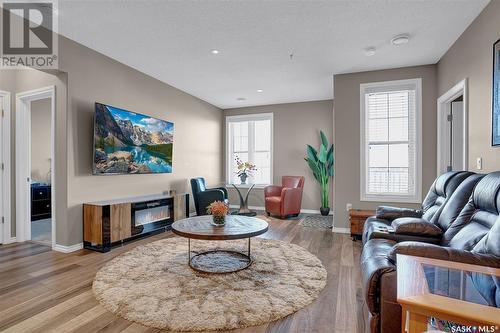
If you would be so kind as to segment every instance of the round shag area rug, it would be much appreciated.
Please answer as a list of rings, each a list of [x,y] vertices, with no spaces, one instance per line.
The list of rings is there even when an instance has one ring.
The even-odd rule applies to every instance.
[[[316,299],[326,283],[327,273],[319,259],[300,246],[279,241],[253,238],[251,246],[253,262],[249,268],[235,273],[225,274],[207,274],[195,272],[188,266],[187,239],[175,237],[161,240],[138,247],[111,260],[97,273],[93,283],[93,290],[99,302],[108,310],[121,317],[147,326],[174,331],[186,331],[225,330],[258,325],[282,318],[306,306]],[[247,241],[207,241],[191,240],[191,249],[195,252],[216,248],[233,249],[245,252]]]

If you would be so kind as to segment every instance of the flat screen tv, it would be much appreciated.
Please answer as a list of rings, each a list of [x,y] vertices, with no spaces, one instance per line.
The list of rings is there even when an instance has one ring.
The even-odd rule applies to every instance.
[[[95,106],[94,129],[94,141],[93,174],[139,174],[162,173],[172,173],[173,134],[174,123],[129,111],[96,102]]]

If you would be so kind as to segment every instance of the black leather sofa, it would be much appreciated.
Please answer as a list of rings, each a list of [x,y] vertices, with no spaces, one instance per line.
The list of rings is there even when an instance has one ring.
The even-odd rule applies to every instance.
[[[451,197],[459,185],[466,179],[473,174],[472,172],[460,171],[448,172],[438,177],[433,183],[421,205],[421,208],[417,210],[404,208],[381,206],[377,208],[376,216],[368,218],[365,223],[362,238],[364,245],[370,238],[376,238],[389,237],[382,234],[387,234],[388,228],[392,226],[393,221],[398,220],[400,223],[406,221],[399,219],[407,218],[420,219],[420,223],[426,221],[431,223],[438,218],[442,209]],[[404,240],[420,240],[421,235],[413,232],[413,237],[408,236]],[[397,236],[404,228],[392,234],[396,240]]]
[[[384,333],[401,332],[401,308],[397,302],[397,265],[396,254],[405,254],[500,268],[500,172],[494,172],[485,176],[468,173],[460,173],[438,177],[431,190],[440,197],[441,203],[429,219],[415,217],[411,218],[404,217],[390,221],[382,219],[387,209],[381,209],[378,218],[374,216],[371,220],[393,228],[395,232],[367,232],[360,261],[365,301],[368,309],[368,317],[371,332],[380,332]],[[497,305],[500,301],[500,281],[484,277],[474,280],[480,292],[489,304]],[[450,182],[458,176],[462,179],[453,192],[449,193]]]
[[[212,202],[216,201],[220,201],[228,203],[228,193],[226,188],[222,187],[213,188],[207,189],[206,186],[205,179],[201,177],[197,177],[190,180],[192,190],[193,198],[195,205],[196,212],[198,216],[203,215],[207,215],[207,208]]]

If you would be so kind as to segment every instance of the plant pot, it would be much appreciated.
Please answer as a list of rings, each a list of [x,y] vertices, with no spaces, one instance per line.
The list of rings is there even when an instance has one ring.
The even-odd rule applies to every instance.
[[[330,211],[330,207],[320,207],[320,211],[322,216],[328,216]]]
[[[240,180],[242,185],[246,184],[246,181],[248,177],[246,174],[243,174],[239,176]]]
[[[213,215],[212,218],[212,224],[215,226],[224,226],[225,224],[225,217],[227,216],[217,216]]]

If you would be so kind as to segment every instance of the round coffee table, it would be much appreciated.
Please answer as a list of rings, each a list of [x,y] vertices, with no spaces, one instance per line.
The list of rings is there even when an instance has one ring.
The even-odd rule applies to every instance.
[[[268,223],[260,219],[251,217],[228,215],[224,226],[216,226],[212,225],[212,216],[200,216],[184,219],[177,221],[172,224],[172,231],[176,234],[188,239],[188,263],[191,268],[197,271],[207,273],[230,273],[242,270],[249,267],[252,263],[251,254],[251,245],[250,238],[265,233],[268,229]],[[248,249],[246,253],[232,250],[227,250],[217,249],[201,252],[191,256],[191,239],[208,240],[234,240],[248,238]]]

